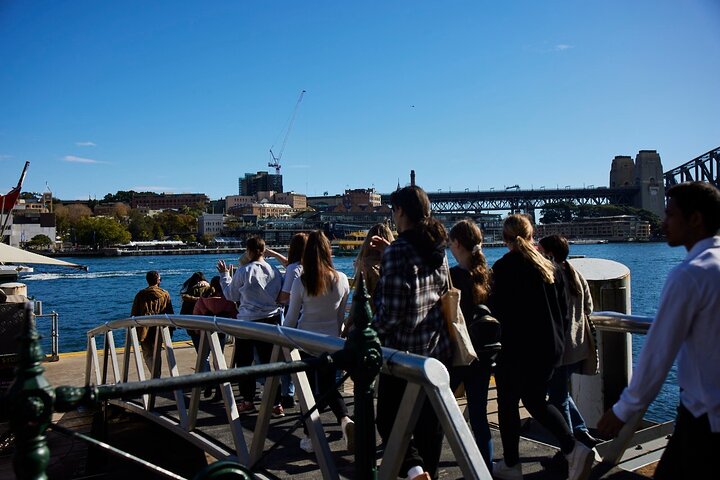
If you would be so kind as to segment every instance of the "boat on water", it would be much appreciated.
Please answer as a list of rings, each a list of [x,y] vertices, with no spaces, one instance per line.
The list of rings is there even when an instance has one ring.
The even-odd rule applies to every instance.
[[[572,245],[580,245],[601,244],[605,244],[609,243],[608,240],[604,239],[576,239],[572,240],[568,240],[568,243]]]
[[[332,240],[331,245],[334,256],[357,256],[368,232],[368,230],[357,230],[349,233],[341,239]]]

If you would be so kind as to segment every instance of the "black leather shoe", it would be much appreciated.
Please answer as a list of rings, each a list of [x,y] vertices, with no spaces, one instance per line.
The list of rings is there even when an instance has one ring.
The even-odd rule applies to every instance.
[[[602,441],[592,436],[588,431],[584,430],[576,430],[574,433],[575,438],[580,442],[586,446],[591,449]]]

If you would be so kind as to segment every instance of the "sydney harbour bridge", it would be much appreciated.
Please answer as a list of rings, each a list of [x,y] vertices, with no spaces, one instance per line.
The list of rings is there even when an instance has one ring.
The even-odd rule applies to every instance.
[[[646,208],[644,201],[640,201],[641,190],[648,187],[642,183],[611,188],[607,187],[523,190],[516,186],[500,191],[469,191],[427,192],[431,202],[433,213],[474,213],[496,211],[532,212],[548,204],[568,202],[580,205],[625,205]],[[662,174],[662,179],[658,178],[655,194],[662,195],[660,182],[664,183],[664,190],[677,183],[689,181],[703,181],[711,183],[717,187],[720,185],[720,146]],[[382,203],[389,204],[389,194],[382,194]],[[661,216],[662,212],[654,212]]]

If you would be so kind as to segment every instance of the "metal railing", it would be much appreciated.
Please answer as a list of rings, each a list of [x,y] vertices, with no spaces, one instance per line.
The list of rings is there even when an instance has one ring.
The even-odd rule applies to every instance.
[[[178,315],[126,318],[109,322],[88,332],[88,353],[86,367],[86,384],[106,384],[111,375],[117,383],[129,382],[129,367],[132,360],[139,380],[145,381],[136,329],[140,327],[158,327],[163,350],[156,344],[153,368],[158,374],[158,354],[164,350],[171,378],[179,376],[170,335],[170,327],[203,331],[196,367],[199,372],[204,354],[204,338],[209,338],[211,362],[217,371],[227,368],[217,335],[220,333],[274,344],[271,363],[282,358],[298,362],[300,350],[316,356],[326,353],[333,354],[343,349],[345,340],[286,327],[214,317]],[[432,405],[465,478],[487,480],[491,477],[450,387],[448,371],[442,363],[434,359],[383,348],[382,372],[407,380],[408,385],[401,404],[409,406],[400,412],[387,445],[378,473],[380,480],[397,478],[401,462],[423,401],[427,399]],[[153,409],[153,398],[146,394],[141,403],[119,399],[111,402],[161,424],[218,458],[237,458],[241,464],[252,467],[261,456],[268,429],[278,376],[266,377],[258,422],[253,433],[252,446],[248,449],[239,423],[235,400],[229,383],[223,384],[222,392],[229,423],[233,429],[234,452],[230,452],[194,431],[198,410],[200,390],[199,385],[192,390],[189,407],[180,392],[175,395],[178,418],[170,418]],[[323,478],[339,479],[319,416],[310,416],[308,428]],[[303,411],[311,410],[315,404],[312,391],[304,371],[290,370]],[[113,330],[126,329],[125,353],[122,370],[112,338]],[[95,340],[102,335],[106,346],[101,359]],[[286,373],[277,369],[274,374]]]
[[[275,390],[280,374],[291,373],[304,411],[311,412],[307,424],[323,478],[339,479],[319,416],[313,409],[314,399],[305,372],[313,363],[299,360],[299,349],[319,357],[315,364],[329,360],[327,354],[351,370],[362,370],[364,364],[343,364],[343,353],[353,348],[341,339],[278,326],[213,317],[189,316],[154,316],[127,318],[109,322],[88,332],[88,347],[86,361],[86,387],[59,387],[53,390],[42,377],[41,352],[31,310],[27,308],[28,326],[20,340],[22,363],[16,380],[2,404],[18,437],[17,462],[23,469],[18,478],[32,478],[47,466],[47,449],[38,439],[44,436],[52,411],[69,411],[79,404],[106,400],[160,424],[220,459],[237,460],[251,469],[261,456],[268,430]],[[401,460],[424,400],[429,401],[437,414],[464,478],[491,480],[490,475],[449,385],[449,375],[444,365],[434,359],[382,348],[382,372],[409,381],[401,404],[409,407],[400,410],[385,448],[378,475],[381,480],[397,478]],[[234,452],[196,432],[200,387],[221,383],[221,391],[234,443]],[[251,448],[246,445],[230,382],[246,376],[266,376],[261,411],[253,433]],[[274,343],[271,364],[228,370],[217,333]],[[202,330],[200,348],[195,367],[198,372],[209,351],[214,371],[180,376],[170,336],[170,327]],[[645,333],[653,318],[618,314],[613,312],[599,312],[591,316],[599,330],[628,333]],[[606,450],[605,461],[593,470],[594,475],[615,465],[630,441],[640,418],[627,423],[619,436]],[[153,379],[146,380],[136,329],[141,326],[154,328],[157,332],[151,368]],[[155,409],[156,393],[169,390],[174,392],[176,415],[170,415],[167,408]],[[119,329],[126,330],[125,354],[121,365],[112,332]],[[160,378],[160,355],[164,353],[170,378]],[[181,389],[192,387],[189,406]],[[139,383],[130,380],[130,367],[135,369]],[[104,348],[101,355],[97,347],[97,338],[102,338]],[[275,362],[282,357],[289,362]]]

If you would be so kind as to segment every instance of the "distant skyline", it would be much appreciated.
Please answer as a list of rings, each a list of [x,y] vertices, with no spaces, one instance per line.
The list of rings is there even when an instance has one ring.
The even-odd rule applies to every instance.
[[[720,145],[720,87],[720,2],[714,0],[483,1],[421,2],[405,0],[385,2],[283,1],[144,2],[46,1],[0,1],[0,195],[14,187],[26,160],[30,163],[23,191],[51,192],[61,200],[97,198],[124,190],[206,194],[213,200],[238,193],[238,178],[259,171],[274,173],[270,148],[278,155],[301,90],[306,90],[280,161],[284,190],[316,195],[341,193],[347,188],[373,188],[384,194],[408,183],[411,168],[416,171],[417,183],[429,192],[500,189],[517,184],[524,189],[607,186],[612,158],[620,154],[635,157],[639,150],[658,150],[666,171]]]

